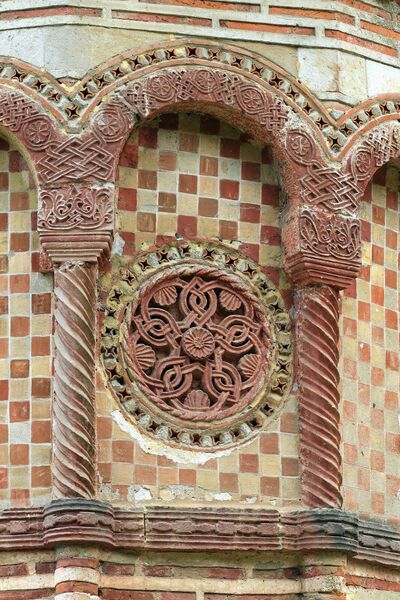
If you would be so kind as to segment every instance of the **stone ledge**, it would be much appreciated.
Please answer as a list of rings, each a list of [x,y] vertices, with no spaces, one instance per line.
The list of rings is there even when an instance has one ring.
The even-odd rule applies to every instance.
[[[321,551],[343,552],[357,559],[387,567],[400,566],[400,532],[391,526],[372,521],[361,520],[354,514],[334,509],[323,509],[282,513],[276,510],[227,508],[216,509],[184,507],[170,508],[151,506],[129,510],[93,500],[57,500],[41,508],[6,509],[0,515],[0,550],[10,550],[43,549],[62,544],[93,544],[118,550],[162,550],[166,551],[195,550],[263,551],[299,553]]]

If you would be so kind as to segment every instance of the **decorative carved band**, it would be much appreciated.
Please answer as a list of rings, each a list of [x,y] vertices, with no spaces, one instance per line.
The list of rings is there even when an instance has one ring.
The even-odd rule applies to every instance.
[[[54,385],[53,428],[54,493],[56,497],[93,497],[95,490],[95,443],[94,420],[95,366],[95,326],[96,266],[78,262],[66,263],[55,271],[56,325],[55,341],[56,349]]]
[[[43,508],[9,509],[0,514],[0,549],[24,550],[46,548],[66,544],[83,544],[130,551],[140,549],[172,551],[195,549],[199,551],[219,550],[240,551],[280,551],[294,553],[312,551],[332,551],[348,553],[358,559],[386,566],[400,566],[400,533],[391,526],[371,521],[360,520],[354,515],[335,509],[315,510],[281,513],[277,510],[228,508],[208,508],[179,507],[171,508],[151,506],[128,510],[92,500],[56,500]]]
[[[339,295],[337,291],[327,286],[317,288],[304,288],[297,290],[295,299],[297,338],[297,360],[299,392],[300,438],[300,454],[303,468],[302,472],[303,502],[310,507],[339,507],[342,502],[340,490],[341,483],[340,458],[339,412],[338,408],[340,397],[338,389],[339,378],[338,367],[339,354],[338,350],[339,332]]]

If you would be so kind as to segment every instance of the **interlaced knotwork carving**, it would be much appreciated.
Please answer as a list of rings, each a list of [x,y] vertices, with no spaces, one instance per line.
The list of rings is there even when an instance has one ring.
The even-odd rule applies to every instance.
[[[113,203],[112,192],[110,188],[87,187],[83,186],[78,187],[72,185],[54,189],[45,189],[40,192],[38,216],[38,231],[49,231],[92,230],[101,229],[111,229],[113,221]]]
[[[298,289],[295,296],[297,341],[297,360],[299,392],[300,438],[300,455],[303,466],[302,474],[303,500],[310,507],[337,507],[341,505],[340,439],[339,428],[340,418],[338,408],[340,397],[338,388],[339,378],[338,366],[339,354],[338,348],[339,336],[339,292],[331,287],[325,286],[319,288],[311,287]]]
[[[54,383],[53,426],[53,484],[55,497],[93,497],[95,489],[94,383],[95,319],[96,273],[98,267],[77,262],[64,264],[61,268],[55,270],[56,326],[55,343],[56,347]]]
[[[113,278],[114,284],[106,300],[107,314],[104,320],[101,353],[110,388],[124,407],[148,434],[172,443],[194,448],[224,447],[247,438],[263,425],[265,418],[279,407],[289,389],[291,354],[290,320],[279,294],[254,262],[219,244],[182,243],[175,246],[166,246],[140,256],[134,262],[116,270]]]
[[[360,259],[361,254],[360,233],[360,223],[358,219],[352,218],[340,217],[336,215],[328,215],[305,210],[301,213],[300,222],[300,228],[301,250],[307,253],[311,253],[315,256],[351,260]]]
[[[236,285],[232,278],[212,269],[190,266],[158,281],[141,295],[126,316],[123,353],[139,385],[160,408],[189,421],[210,421],[227,417],[240,412],[257,393],[261,379],[265,374],[269,360],[269,329],[264,315],[258,303]]]

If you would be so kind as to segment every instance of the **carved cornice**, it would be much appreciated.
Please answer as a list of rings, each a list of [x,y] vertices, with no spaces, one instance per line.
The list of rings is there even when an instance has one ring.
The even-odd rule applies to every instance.
[[[198,63],[215,67],[219,64],[233,72],[244,72],[267,87],[274,90],[279,97],[313,127],[331,156],[341,158],[358,137],[370,128],[389,120],[396,121],[400,116],[400,95],[388,94],[371,98],[342,114],[329,112],[319,100],[304,86],[278,66],[260,56],[233,45],[222,45],[210,40],[179,40],[150,47],[135,52],[129,51],[113,58],[91,71],[80,81],[71,86],[63,85],[50,75],[31,65],[16,59],[4,57],[0,64],[0,83],[19,89],[39,102],[63,124],[69,124],[75,130],[86,120],[105,95],[150,71],[159,70],[169,65],[192,64]]]
[[[392,527],[375,522],[361,520],[353,514],[333,509],[316,510],[281,513],[277,510],[226,508],[217,509],[185,507],[168,508],[157,506],[151,506],[128,510],[92,500],[60,500],[38,509],[25,508],[5,510],[0,515],[0,549],[7,550],[41,549],[64,544],[90,544],[124,550],[148,549],[204,551],[216,550],[243,551],[260,551],[302,553],[310,551],[332,551],[346,553],[358,559],[384,566],[400,566],[400,533]]]

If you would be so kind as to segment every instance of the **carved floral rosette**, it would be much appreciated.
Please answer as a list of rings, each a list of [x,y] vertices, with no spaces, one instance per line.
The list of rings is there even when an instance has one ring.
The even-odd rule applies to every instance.
[[[189,449],[209,450],[228,447],[249,439],[276,414],[290,388],[292,343],[289,316],[279,293],[254,262],[221,245],[186,242],[154,249],[121,266],[115,265],[106,297],[101,344],[101,356],[108,387],[142,433],[158,440]]]

